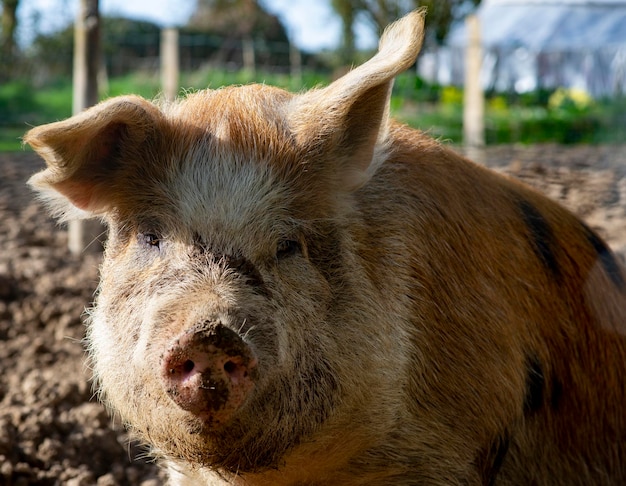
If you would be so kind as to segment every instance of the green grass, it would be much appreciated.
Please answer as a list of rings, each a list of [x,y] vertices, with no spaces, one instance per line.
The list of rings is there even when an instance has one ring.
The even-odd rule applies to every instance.
[[[279,87],[295,92],[321,85],[328,84],[329,80],[328,76],[311,72],[304,72],[300,78],[295,78],[287,74],[258,72],[254,73],[245,70],[235,71],[221,71],[206,68],[192,73],[182,73],[180,80],[181,88],[178,95],[184,96],[186,92],[210,88],[214,89],[231,85],[244,85],[252,83],[261,83]],[[130,93],[139,95],[149,99],[153,99],[159,96],[161,92],[160,80],[158,76],[150,75],[143,73],[137,73],[109,80],[108,85],[102,88],[101,99]]]
[[[0,86],[0,151],[22,151],[21,137],[31,127],[65,118],[71,115],[72,93],[69,83],[54,84],[43,88],[36,88],[25,82],[10,82]]]
[[[515,96],[498,94],[490,95],[487,100],[485,122],[487,144],[552,142],[559,143],[626,143],[626,98],[597,100],[582,108],[566,105],[556,107],[547,105],[551,93],[543,93]],[[22,150],[20,138],[29,127],[66,118],[71,115],[72,94],[70,80],[62,80],[42,87],[33,87],[31,83],[14,81],[0,85],[0,151]],[[426,131],[434,137],[455,143],[462,143],[462,91],[453,87],[429,86],[411,73],[405,73],[397,77],[391,102],[392,113],[403,122]],[[329,75],[305,71],[299,79],[286,74],[205,69],[181,75],[181,95],[194,90],[257,82],[277,86],[295,92],[330,83]],[[158,96],[161,90],[159,76],[142,73],[136,73],[112,79],[102,88],[101,99],[132,93],[151,99]]]
[[[423,103],[405,102],[402,100],[394,97],[392,100],[392,115],[402,122],[426,132],[432,137],[454,143],[461,143],[463,135],[462,122],[462,108],[455,106],[446,106],[430,103]]]
[[[236,71],[218,71],[208,68],[189,74],[183,74],[181,77],[181,85],[189,89],[219,88],[224,86],[235,85],[244,85],[252,83],[260,83],[279,87],[293,92],[297,92],[315,87],[321,85],[327,85],[330,81],[329,75],[308,71],[303,71],[301,77],[294,77],[289,74],[285,73],[252,72],[244,70]]]
[[[70,80],[62,80],[36,89],[27,81],[14,81],[0,86],[0,151],[22,151],[21,137],[31,127],[67,118],[72,115],[72,93]],[[323,84],[328,84],[329,79],[327,75],[304,71],[299,80],[287,74],[277,74],[260,72],[254,73],[243,71],[230,72],[207,69],[181,75],[181,86],[180,95],[184,96],[186,92],[207,88],[217,88],[228,85],[241,85],[255,82],[278,86],[293,91],[297,91]],[[101,99],[126,94],[136,94],[152,100],[161,94],[160,76],[139,72],[110,80],[101,88]]]
[[[0,152],[9,152],[18,151],[22,150],[22,145],[21,138],[29,127],[25,127],[25,128],[9,126],[10,127],[0,127]]]
[[[137,73],[109,80],[108,86],[101,87],[101,99],[127,94],[136,94],[149,99],[155,98],[161,92],[160,80],[158,76],[151,76],[144,73]]]
[[[491,94],[486,97],[485,112],[485,138],[488,145],[519,143],[527,144],[544,143],[577,144],[626,143],[626,97],[592,100],[580,106],[566,99],[560,103],[551,103],[550,93],[541,92],[521,95]],[[415,88],[411,90],[410,84],[404,79],[401,89],[395,90],[392,99],[392,111],[399,119],[412,126],[428,131],[432,136],[456,143],[462,143],[463,94],[460,89],[451,87],[424,87],[424,92]]]

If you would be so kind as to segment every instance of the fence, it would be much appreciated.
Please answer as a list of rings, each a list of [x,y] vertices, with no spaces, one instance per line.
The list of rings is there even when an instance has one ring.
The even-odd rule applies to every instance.
[[[201,33],[190,33],[182,31],[178,33],[178,54],[181,71],[190,72],[210,66],[218,66],[223,69],[233,70],[246,69],[252,70],[259,69],[272,72],[290,72],[301,67],[303,56],[292,44],[277,42],[269,42],[261,38],[251,38],[243,39],[222,37]],[[105,52],[105,61],[108,75],[117,76],[140,70],[157,73],[159,66],[159,58],[161,39],[159,32],[135,37],[117,46],[114,52]],[[311,56],[304,57],[312,62]]]
[[[281,42],[271,42],[261,38],[228,38],[204,33],[180,31],[178,35],[178,58],[181,72],[190,72],[212,67],[230,71],[245,69],[252,71],[258,70],[275,73],[286,73],[298,76],[302,68],[323,69],[324,65],[314,56],[300,51],[292,44]],[[3,80],[20,79],[27,79],[37,85],[43,85],[61,79],[71,79],[73,60],[73,37],[69,35],[61,36],[53,42],[35,44],[22,52],[16,62],[11,63],[11,69],[0,52],[0,64],[5,68],[2,74]],[[161,31],[156,31],[129,36],[113,44],[104,37],[102,44],[102,61],[103,71],[109,77],[117,77],[132,73],[140,72],[150,75],[158,76],[160,68]]]

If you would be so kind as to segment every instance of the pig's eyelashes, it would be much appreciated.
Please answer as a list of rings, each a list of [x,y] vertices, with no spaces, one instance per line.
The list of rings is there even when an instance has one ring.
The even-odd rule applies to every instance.
[[[301,252],[301,246],[299,242],[295,240],[283,240],[278,243],[276,254],[277,258],[280,259],[294,255]]]

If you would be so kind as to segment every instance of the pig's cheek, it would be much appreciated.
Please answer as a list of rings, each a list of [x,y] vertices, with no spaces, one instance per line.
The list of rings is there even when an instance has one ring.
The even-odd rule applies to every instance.
[[[139,333],[139,339],[131,332],[120,332],[115,329],[119,324],[118,319],[123,320],[125,316],[128,325],[130,316],[117,315],[115,324],[106,320],[106,310],[101,314],[96,314],[90,329],[90,342],[99,344],[91,352],[95,380],[104,401],[124,419],[135,424],[139,430],[144,430],[153,419],[150,414],[146,414],[144,405],[149,404],[148,410],[160,409],[163,414],[163,408],[156,405],[160,403],[168,403],[167,396],[162,392],[154,371],[158,364],[158,359],[147,343],[149,339],[148,333]],[[138,321],[131,324],[141,328],[142,323]]]
[[[103,275],[102,288],[88,326],[88,340],[91,344],[91,353],[96,374],[104,387],[111,388],[121,382],[120,388],[127,388],[123,384],[134,378],[130,372],[129,368],[136,370],[146,365],[148,345],[152,331],[151,323],[154,307],[145,295],[135,292],[135,287],[130,279],[121,280],[120,276],[108,272]]]
[[[326,280],[313,268],[309,265],[299,265],[282,272],[280,286],[274,294],[275,298],[271,303],[271,312],[276,334],[277,350],[277,361],[279,366],[288,368],[293,365],[293,360],[299,355],[302,348],[307,352],[313,347],[312,341],[320,339],[325,340],[324,336],[332,332],[327,328],[328,314],[332,299],[331,289]]]
[[[151,348],[159,348],[160,343],[156,341],[159,339],[159,333],[155,331],[162,319],[159,315],[159,306],[155,299],[148,299],[145,305],[145,309],[142,314],[139,320],[129,319],[130,326],[127,330],[129,335],[133,335],[135,337],[133,345],[132,362],[135,367],[145,366],[147,354]]]

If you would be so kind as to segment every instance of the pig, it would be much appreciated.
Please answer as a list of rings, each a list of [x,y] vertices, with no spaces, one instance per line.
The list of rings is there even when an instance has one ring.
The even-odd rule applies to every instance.
[[[389,118],[389,100],[394,76],[413,65],[423,40],[423,11],[413,12],[386,29],[376,56],[329,85],[297,94],[260,84],[200,91],[170,103],[126,96],[112,98],[71,118],[32,129],[24,137],[48,166],[29,180],[58,218],[101,217],[109,227],[99,290],[87,320],[87,345],[99,397],[167,469],[171,484],[306,485],[555,485],[626,484],[626,275],[617,258],[593,230],[567,210],[525,186],[463,158],[445,145]]]

